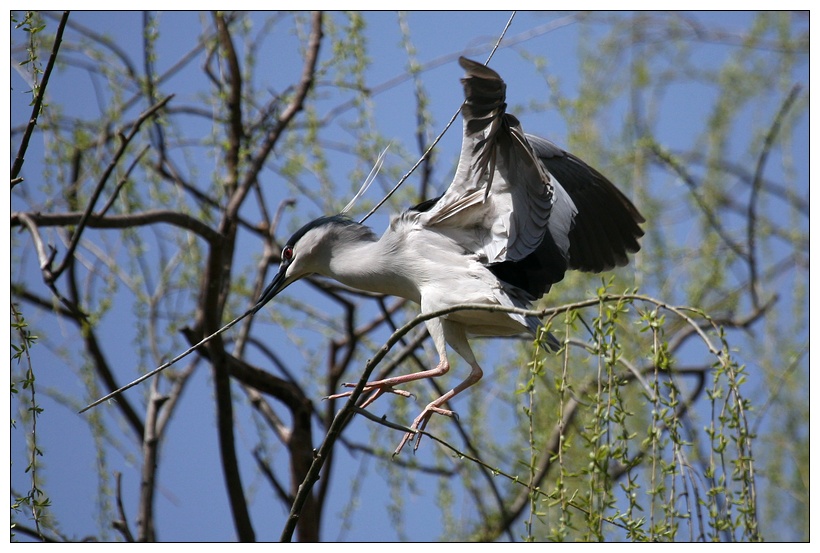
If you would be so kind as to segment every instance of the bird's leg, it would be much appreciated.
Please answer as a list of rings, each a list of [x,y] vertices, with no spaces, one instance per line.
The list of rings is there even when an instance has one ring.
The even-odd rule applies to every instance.
[[[414,451],[418,449],[422,435],[420,431],[424,430],[432,415],[436,413],[452,417],[456,413],[443,407],[448,401],[461,392],[477,383],[483,377],[483,372],[476,360],[467,340],[465,328],[460,324],[444,319],[433,319],[427,322],[428,329],[433,338],[441,359],[440,363],[446,363],[446,342],[471,366],[471,372],[465,380],[439,398],[428,404],[418,417],[414,421],[410,428],[411,432],[406,433],[393,455],[398,455],[406,443],[416,437]]]
[[[431,416],[436,413],[451,417],[455,415],[454,411],[443,408],[443,405],[459,393],[478,382],[483,377],[483,371],[476,362],[471,363],[472,369],[470,375],[460,384],[426,406],[419,416],[415,419],[411,427],[412,432],[406,433],[393,455],[399,454],[405,444],[416,436],[416,442],[414,447],[414,451],[418,449],[422,435],[419,431],[424,430]]]
[[[449,371],[449,364],[446,357],[442,357],[438,365],[432,369],[415,373],[368,382],[364,386],[363,392],[367,393],[374,392],[363,403],[360,407],[364,408],[371,404],[379,397],[385,393],[393,393],[406,397],[413,395],[404,390],[395,389],[394,386],[401,385],[406,383],[424,379],[437,377],[443,375]],[[350,396],[354,392],[349,391],[328,396],[324,399],[336,399]],[[356,383],[342,383],[346,387],[355,388]]]

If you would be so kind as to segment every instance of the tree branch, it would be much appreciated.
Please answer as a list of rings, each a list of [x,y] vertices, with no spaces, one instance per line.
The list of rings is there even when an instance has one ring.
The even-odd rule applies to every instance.
[[[64,11],[57,29],[52,49],[41,83],[37,88],[37,92],[32,107],[32,112],[24,133],[14,162],[11,169],[11,189],[20,182],[18,176],[23,167],[25,155],[32,134],[37,122],[42,106],[45,93],[56,59],[62,40],[63,34],[68,18],[70,11]]]
[[[143,122],[150,118],[158,111],[164,107],[166,103],[172,99],[174,95],[170,95],[150,108],[139,117],[132,127],[128,135],[121,135],[120,145],[114,156],[98,181],[97,185],[88,202],[86,209],[78,223],[61,264],[53,272],[49,267],[45,271],[47,281],[54,282],[69,264],[89,219],[92,215],[95,206],[110,175],[126,151],[127,147],[136,135]]]
[[[139,510],[137,519],[138,533],[137,539],[141,542],[152,542],[156,541],[153,510],[159,444],[160,436],[158,432],[158,421],[160,412],[168,397],[159,394],[158,387],[159,379],[155,379],[152,383],[150,396],[146,414],[145,433],[143,437],[143,451],[140,490]]]
[[[87,214],[84,225],[91,228],[119,229],[150,225],[158,223],[167,223],[198,235],[210,244],[217,244],[221,239],[221,235],[197,219],[182,212],[167,210],[151,210],[137,213],[102,216],[95,214]],[[55,226],[63,227],[78,224],[86,213],[77,212],[55,213],[27,212],[17,212],[11,214],[11,227],[26,225],[31,231],[30,222],[43,227]],[[38,247],[34,232],[35,244],[38,248],[38,254],[45,251],[41,239]],[[41,263],[49,256],[40,257]]]
[[[231,199],[227,209],[227,213],[236,213],[252,183],[256,181],[265,161],[287,127],[298,112],[302,110],[306,98],[314,83],[317,60],[323,34],[322,28],[323,16],[322,12],[313,12],[312,17],[312,28],[309,38],[301,78],[293,99],[281,115],[251,160],[249,168],[241,185]]]
[[[750,296],[754,307],[759,307],[758,286],[758,274],[756,248],[757,211],[757,198],[763,182],[763,175],[769,153],[782,125],[784,118],[797,98],[801,87],[798,83],[790,91],[780,108],[765,137],[764,144],[756,164],[746,219],[748,258],[750,276],[749,283]]]

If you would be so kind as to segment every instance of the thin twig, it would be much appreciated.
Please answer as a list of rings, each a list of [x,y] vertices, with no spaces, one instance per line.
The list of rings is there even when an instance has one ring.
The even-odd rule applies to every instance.
[[[103,217],[114,204],[121,190],[127,182],[132,172],[144,155],[150,149],[150,145],[146,145],[135,157],[123,176],[122,176],[107,202],[97,214],[98,217]]]
[[[54,282],[69,264],[78,245],[89,218],[91,218],[97,201],[102,193],[105,184],[131,141],[136,135],[143,123],[161,109],[172,99],[174,95],[170,95],[154,105],[146,111],[142,113],[134,123],[128,135],[121,135],[120,146],[98,182],[96,187],[89,200],[86,208],[73,234],[63,260],[59,267],[55,270],[46,269],[46,277],[48,281]]]
[[[759,300],[757,288],[758,281],[757,274],[756,237],[755,230],[757,226],[757,198],[763,182],[763,173],[769,153],[782,125],[784,119],[788,111],[797,99],[801,86],[797,83],[790,91],[780,108],[765,138],[763,147],[757,161],[752,185],[747,214],[747,245],[750,276],[749,289],[753,305],[759,307]]]
[[[712,208],[698,192],[698,184],[695,179],[682,163],[669,152],[653,141],[648,147],[658,160],[666,165],[680,177],[691,193],[693,198],[706,218],[709,224],[729,248],[732,251],[742,259],[748,260],[748,253],[731,237],[729,232],[725,229],[718,216]]]
[[[115,472],[116,490],[116,497],[117,511],[120,517],[112,522],[112,526],[122,534],[126,542],[132,543],[135,541],[128,524],[123,501],[122,498],[122,473],[118,472]]]
[[[461,105],[455,113],[454,113],[445,127],[410,170],[402,176],[398,182],[359,222],[363,223],[391,197],[398,189],[428,157],[441,139],[455,121],[461,111]],[[485,65],[489,63],[499,46],[503,38],[510,26],[515,15],[515,12],[513,12],[503,30],[487,59]]]

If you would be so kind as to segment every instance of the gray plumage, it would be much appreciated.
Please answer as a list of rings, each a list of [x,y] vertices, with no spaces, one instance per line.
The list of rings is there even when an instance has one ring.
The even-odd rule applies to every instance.
[[[423,313],[465,303],[527,307],[562,279],[567,269],[598,272],[628,263],[628,253],[638,252],[644,219],[633,205],[602,173],[545,139],[524,133],[518,120],[506,111],[506,84],[495,71],[462,57],[459,64],[464,68],[463,141],[458,166],[452,183],[440,197],[421,203],[394,217],[381,238],[367,227],[339,215],[319,218],[305,225],[290,238],[283,249],[281,268],[261,297],[258,306],[266,303],[290,284],[309,274],[320,274],[357,289],[403,297],[418,303]],[[368,383],[366,390],[374,392],[364,403],[365,407],[385,392],[407,394],[393,386],[446,373],[449,368],[446,353],[447,343],[471,365],[471,376],[443,396],[430,403],[410,428],[423,430],[432,413],[453,414],[442,406],[451,398],[479,380],[482,373],[467,341],[468,336],[507,336],[527,332],[534,333],[540,323],[537,318],[499,312],[463,311],[426,322],[441,360],[430,370]],[[406,435],[395,453],[413,436]],[[344,397],[347,392],[330,397]]]

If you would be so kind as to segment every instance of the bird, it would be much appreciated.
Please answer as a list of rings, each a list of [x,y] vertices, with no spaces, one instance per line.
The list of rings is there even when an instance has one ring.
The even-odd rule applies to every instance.
[[[628,264],[628,254],[639,251],[645,220],[633,203],[596,169],[544,138],[524,133],[520,121],[507,111],[505,82],[495,70],[461,56],[459,63],[466,73],[461,80],[465,99],[462,105],[463,135],[459,160],[452,182],[442,195],[424,201],[392,217],[380,237],[371,228],[342,214],[326,215],[305,224],[290,237],[282,248],[279,269],[256,303],[263,306],[295,281],[310,275],[322,275],[355,289],[404,298],[418,304],[423,315],[467,303],[528,309],[570,270],[597,273]],[[484,374],[467,340],[477,336],[493,337],[535,334],[541,321],[536,317],[501,311],[470,310],[454,312],[424,321],[439,358],[435,368],[365,383],[364,391],[368,396],[360,407],[365,408],[384,393],[411,394],[397,387],[424,379],[442,376],[449,371],[448,346],[469,364],[470,372],[460,383],[430,403],[418,415],[394,452],[394,457],[416,435],[414,452],[433,413],[454,417],[448,402],[478,382]],[[354,392],[346,391],[328,398],[348,397]],[[552,337],[550,347],[557,350],[561,345]]]

